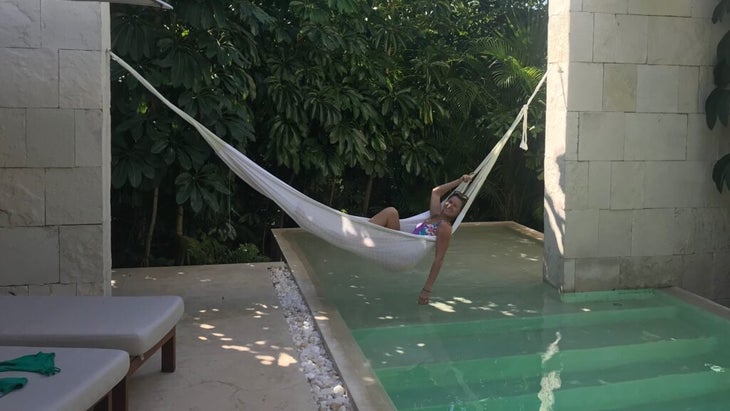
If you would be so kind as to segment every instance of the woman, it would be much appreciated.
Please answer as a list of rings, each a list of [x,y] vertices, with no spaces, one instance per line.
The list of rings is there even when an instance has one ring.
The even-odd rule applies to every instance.
[[[449,196],[445,202],[441,205],[441,198],[448,192],[455,188],[462,182],[468,182],[472,179],[470,175],[463,175],[461,178],[438,186],[432,189],[430,203],[430,217],[418,224],[413,232],[414,234],[436,236],[435,256],[427,279],[417,302],[422,305],[429,304],[431,289],[440,271],[446,251],[449,245],[452,232],[452,225],[462,209],[468,198],[464,194],[456,192]],[[387,207],[368,220],[372,223],[395,230],[400,230],[399,213],[395,207]]]

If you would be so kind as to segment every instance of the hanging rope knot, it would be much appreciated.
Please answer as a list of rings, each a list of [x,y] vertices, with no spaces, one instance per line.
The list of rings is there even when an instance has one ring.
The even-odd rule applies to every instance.
[[[528,115],[529,103],[522,106],[522,110],[523,114],[523,124],[522,137],[520,145],[520,148],[526,151],[528,150],[527,140],[528,128]]]

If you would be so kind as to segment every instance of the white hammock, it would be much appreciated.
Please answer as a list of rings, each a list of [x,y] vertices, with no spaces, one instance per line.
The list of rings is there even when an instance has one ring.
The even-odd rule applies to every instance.
[[[196,129],[218,155],[239,177],[256,190],[272,200],[302,228],[333,245],[378,262],[392,269],[404,270],[415,266],[435,244],[435,237],[410,234],[417,224],[429,217],[429,211],[400,220],[401,231],[392,230],[368,222],[368,218],[349,215],[315,201],[285,183],[256,164],[164,97],[147,81],[121,58],[110,52],[112,58],[134,76],[145,87],[171,109]],[[469,184],[462,183],[457,189],[470,197],[453,225],[452,232],[457,229],[479,190],[485,181],[507,141],[519,122],[523,119],[523,139],[521,147],[526,150],[527,116],[528,106],[547,77],[543,76],[534,93],[522,108],[512,125],[474,172],[473,179]]]

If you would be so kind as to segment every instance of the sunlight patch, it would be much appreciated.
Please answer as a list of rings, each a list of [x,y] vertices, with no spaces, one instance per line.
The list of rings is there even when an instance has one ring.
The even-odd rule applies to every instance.
[[[277,361],[277,365],[281,367],[287,367],[293,364],[294,364],[298,363],[296,359],[290,355],[286,353],[280,353]]]
[[[261,364],[266,365],[272,365],[275,359],[273,356],[267,355],[257,355],[256,357],[260,362]]]
[[[703,364],[707,367],[709,367],[712,371],[720,373],[724,373],[725,371],[725,369],[723,367],[716,365],[708,363]]]
[[[223,345],[222,348],[228,350],[233,350],[243,352],[248,352],[252,350],[249,347],[237,345]]]
[[[441,302],[434,302],[429,304],[431,306],[441,311],[450,313],[454,313],[455,311],[454,307],[445,303]]]

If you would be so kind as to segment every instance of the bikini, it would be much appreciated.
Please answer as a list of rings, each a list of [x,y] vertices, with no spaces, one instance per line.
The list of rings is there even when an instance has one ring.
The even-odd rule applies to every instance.
[[[440,221],[436,222],[430,223],[420,222],[414,229],[412,233],[417,235],[430,236],[436,236],[438,228]]]

